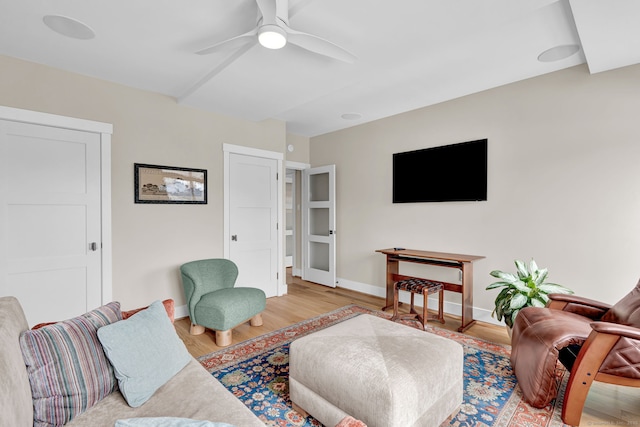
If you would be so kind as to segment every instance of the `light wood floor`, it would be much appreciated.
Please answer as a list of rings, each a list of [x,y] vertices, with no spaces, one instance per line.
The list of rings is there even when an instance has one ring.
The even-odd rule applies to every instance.
[[[384,299],[340,288],[331,288],[304,281],[297,277],[288,276],[288,295],[267,299],[267,307],[263,314],[263,325],[259,327],[251,327],[248,322],[233,329],[233,344],[285,327],[306,319],[331,311],[349,304],[354,304],[378,310],[384,305]],[[640,389],[596,383],[592,387],[583,414],[580,426],[640,426]],[[189,334],[190,323],[188,318],[176,320],[175,325],[178,333],[193,356],[198,357],[222,349],[215,344],[215,334],[208,330],[203,335],[193,336]],[[505,328],[481,322],[477,322],[464,333],[497,343],[510,344]],[[460,324],[459,317],[445,315],[446,324],[434,323],[434,325],[456,331]]]

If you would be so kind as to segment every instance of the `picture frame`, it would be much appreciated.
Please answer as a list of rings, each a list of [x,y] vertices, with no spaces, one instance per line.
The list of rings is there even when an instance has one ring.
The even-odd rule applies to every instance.
[[[179,167],[134,163],[134,203],[171,204],[207,204],[207,170]]]

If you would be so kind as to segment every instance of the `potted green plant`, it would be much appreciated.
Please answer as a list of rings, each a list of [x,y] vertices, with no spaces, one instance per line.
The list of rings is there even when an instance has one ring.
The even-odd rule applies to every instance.
[[[574,294],[571,290],[559,284],[545,282],[548,275],[548,269],[539,269],[533,258],[527,266],[523,261],[515,260],[517,272],[516,274],[495,270],[489,273],[500,280],[487,286],[487,290],[503,288],[495,299],[495,307],[492,313],[500,322],[503,318],[510,332],[518,312],[523,308],[529,306],[544,307],[549,299],[547,295],[551,293]]]

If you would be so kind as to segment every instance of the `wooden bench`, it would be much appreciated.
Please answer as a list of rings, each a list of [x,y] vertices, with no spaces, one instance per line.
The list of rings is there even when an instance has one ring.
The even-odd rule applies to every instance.
[[[437,320],[441,323],[445,324],[443,313],[444,291],[444,285],[442,282],[415,277],[405,277],[401,280],[395,281],[394,286],[394,309],[392,321],[408,319],[414,319],[419,321],[424,329],[428,320]],[[410,309],[409,314],[403,315],[399,315],[398,311],[399,301],[399,290],[410,292]],[[439,293],[438,310],[437,316],[428,315],[428,294]],[[419,294],[423,295],[423,308],[422,313],[418,313],[415,309],[414,304],[414,294]]]

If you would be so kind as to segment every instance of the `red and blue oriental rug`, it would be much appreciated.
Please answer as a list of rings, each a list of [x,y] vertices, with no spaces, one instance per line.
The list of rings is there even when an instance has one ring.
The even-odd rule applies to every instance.
[[[201,364],[229,390],[244,403],[268,426],[289,427],[322,427],[318,421],[310,417],[305,418],[292,409],[288,393],[288,364],[289,344],[295,339],[355,316],[366,313],[388,318],[390,314],[354,305],[349,305],[331,312],[258,337],[198,358]],[[567,375],[561,378],[558,398],[545,408],[537,409],[525,404],[509,363],[510,347],[492,343],[465,335],[428,325],[427,331],[459,342],[464,347],[464,400],[458,412],[445,422],[443,426],[461,427],[465,426],[482,427],[486,426],[501,427],[564,427],[560,417],[562,399],[566,385]]]

